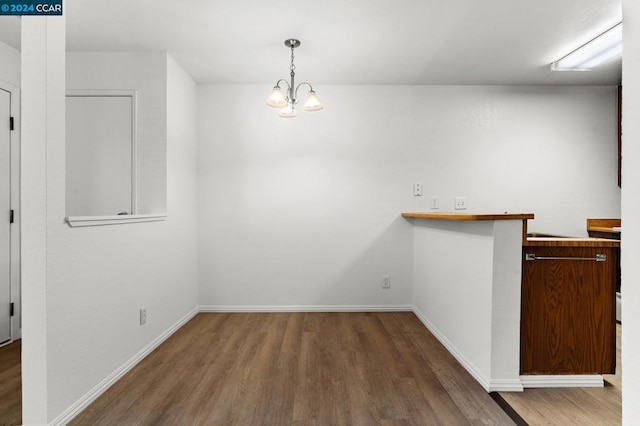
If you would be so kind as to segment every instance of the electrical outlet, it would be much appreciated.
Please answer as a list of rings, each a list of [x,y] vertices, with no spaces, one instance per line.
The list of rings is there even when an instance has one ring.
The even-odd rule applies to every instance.
[[[415,183],[413,189],[413,195],[416,196],[422,196],[423,194],[423,185],[420,183]]]
[[[431,196],[429,202],[430,209],[434,210],[439,209],[439,198],[436,196]]]
[[[144,325],[146,323],[147,317],[146,308],[140,308],[140,325]]]
[[[382,289],[386,289],[390,288],[391,284],[390,279],[390,275],[386,275],[384,276],[383,277]]]
[[[466,210],[467,208],[467,198],[465,197],[455,197],[454,200],[454,206],[455,210]]]

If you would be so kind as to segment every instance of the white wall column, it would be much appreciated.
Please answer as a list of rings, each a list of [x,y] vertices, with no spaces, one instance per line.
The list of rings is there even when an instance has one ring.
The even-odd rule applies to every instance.
[[[47,334],[47,164],[49,146],[64,146],[65,100],[65,18],[61,16],[49,17],[36,16],[22,18],[22,102],[21,199],[22,241],[23,341],[22,349],[23,425],[44,424],[48,423]]]

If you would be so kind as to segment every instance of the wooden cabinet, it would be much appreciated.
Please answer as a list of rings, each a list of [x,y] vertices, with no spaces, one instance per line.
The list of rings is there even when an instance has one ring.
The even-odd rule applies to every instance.
[[[614,247],[567,247],[523,246],[521,315],[521,374],[564,375],[587,374],[611,374],[615,372],[616,354],[615,304],[616,270],[618,249]]]

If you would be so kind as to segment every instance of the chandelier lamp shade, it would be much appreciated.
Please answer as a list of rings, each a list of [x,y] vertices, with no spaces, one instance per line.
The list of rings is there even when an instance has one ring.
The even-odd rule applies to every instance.
[[[307,82],[299,83],[296,87],[295,79],[294,49],[300,46],[301,42],[296,39],[286,39],[284,45],[291,49],[290,82],[285,79],[281,79],[277,81],[266,103],[270,107],[280,109],[279,116],[285,118],[293,118],[297,117],[296,105],[298,104],[298,90],[303,86],[308,86],[309,91],[301,109],[307,112],[313,112],[322,110],[323,106],[318,97],[311,84]],[[282,89],[286,86],[286,90]]]

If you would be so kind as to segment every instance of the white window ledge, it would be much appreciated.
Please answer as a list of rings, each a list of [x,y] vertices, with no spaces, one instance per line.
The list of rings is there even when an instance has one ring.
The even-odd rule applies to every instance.
[[[71,227],[78,227],[95,226],[114,225],[145,222],[165,221],[167,215],[165,214],[142,214],[138,215],[124,215],[102,216],[80,216],[66,217],[65,220]]]

